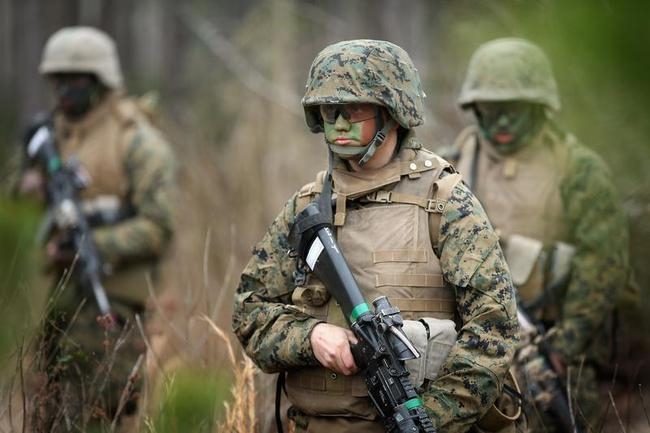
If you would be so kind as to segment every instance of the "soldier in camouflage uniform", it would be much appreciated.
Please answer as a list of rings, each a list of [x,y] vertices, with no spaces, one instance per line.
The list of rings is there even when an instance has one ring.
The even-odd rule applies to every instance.
[[[514,293],[498,240],[480,204],[448,163],[421,146],[412,129],[423,123],[423,93],[417,71],[405,50],[387,41],[353,40],[330,45],[318,54],[311,67],[303,100],[308,127],[314,132],[323,132],[332,158],[332,173],[335,202],[334,222],[339,245],[367,300],[386,294],[407,320],[422,328],[424,378],[416,384],[428,413],[439,432],[464,432],[476,425],[500,395],[518,337]],[[264,372],[286,374],[286,392],[292,405],[288,414],[300,432],[384,432],[384,428],[367,395],[367,389],[351,354],[350,345],[357,341],[347,327],[339,306],[316,278],[308,274],[306,282],[300,280],[287,238],[297,213],[320,194],[323,181],[323,172],[291,197],[256,247],[236,290],[233,329],[247,353]],[[512,424],[513,412],[509,418],[484,417],[481,427],[492,432]],[[452,339],[434,342],[434,334],[451,323]],[[425,333],[423,321],[430,327]]]
[[[609,361],[611,356],[611,319],[615,298],[628,279],[627,228],[607,167],[599,157],[557,126],[551,117],[560,107],[556,84],[547,57],[538,47],[523,39],[505,38],[485,43],[473,54],[459,100],[461,108],[473,110],[478,126],[471,126],[461,133],[455,143],[458,159],[456,166],[483,205],[500,236],[521,307],[546,330],[542,344],[561,382],[569,381],[574,417],[579,425],[597,428],[599,403],[596,378],[598,369]],[[528,383],[529,401],[535,401],[538,408],[531,408],[528,421],[532,431],[552,431],[556,421],[545,414],[549,408],[549,401],[537,384],[547,372],[532,371],[537,363],[522,351],[517,362]]]
[[[93,240],[101,259],[105,273],[103,280],[112,312],[116,315],[117,328],[107,332],[98,319],[99,311],[94,299],[74,285],[74,281],[56,293],[53,306],[45,325],[43,344],[40,350],[48,379],[37,393],[34,414],[34,429],[38,431],[84,431],[92,426],[108,429],[114,419],[123,420],[136,412],[140,384],[139,371],[134,368],[145,351],[144,343],[135,325],[135,315],[143,312],[148,292],[147,274],[155,277],[156,263],[167,247],[173,232],[171,197],[174,180],[173,156],[167,142],[135,100],[126,96],[114,42],[108,35],[96,29],[87,27],[72,27],[59,30],[50,37],[44,49],[40,69],[54,91],[56,104],[52,117],[57,145],[63,160],[69,165],[73,160],[88,183],[80,192],[81,203],[91,223]],[[46,253],[59,281],[64,268],[69,268],[75,251],[69,251],[64,243],[65,233],[54,233],[47,243]],[[44,178],[41,167],[26,167],[19,189],[29,192],[44,186]]]

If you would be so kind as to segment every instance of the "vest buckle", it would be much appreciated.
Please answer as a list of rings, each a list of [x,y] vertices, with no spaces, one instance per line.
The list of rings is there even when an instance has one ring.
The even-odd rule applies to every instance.
[[[447,201],[443,201],[435,199],[429,199],[428,198],[426,207],[423,209],[427,212],[434,213],[442,213],[444,210]]]
[[[367,199],[372,202],[381,203],[391,203],[392,201],[392,191],[379,190],[367,195]]]

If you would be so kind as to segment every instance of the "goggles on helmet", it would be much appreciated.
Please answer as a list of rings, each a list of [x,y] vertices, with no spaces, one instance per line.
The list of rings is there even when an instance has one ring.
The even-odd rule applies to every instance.
[[[375,118],[379,115],[379,108],[377,105],[368,103],[352,103],[348,104],[326,104],[320,105],[319,109],[324,122],[334,124],[340,115],[349,122],[356,123]]]

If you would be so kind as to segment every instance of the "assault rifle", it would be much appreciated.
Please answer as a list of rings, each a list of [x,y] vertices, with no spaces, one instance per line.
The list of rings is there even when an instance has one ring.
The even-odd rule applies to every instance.
[[[526,376],[527,391],[544,411],[554,420],[560,432],[565,433],[581,433],[581,429],[576,424],[566,392],[566,387],[550,360],[548,355],[549,350],[543,342],[539,342],[539,336],[543,335],[544,331],[541,325],[535,325],[531,319],[522,308],[518,307],[517,313],[519,322],[524,338],[525,346],[518,352],[517,361],[521,366]]]
[[[411,381],[404,361],[421,356],[402,330],[403,321],[398,308],[392,306],[385,296],[373,300],[374,314],[367,304],[333,236],[331,222],[331,203],[329,198],[331,183],[326,183],[320,200],[321,206],[316,202],[309,204],[296,218],[290,234],[290,242],[295,253],[324,284],[340,305],[349,325],[359,342],[351,348],[355,362],[365,377],[369,397],[383,421],[387,433],[432,433],[436,432]]]
[[[46,198],[48,210],[45,225],[45,231],[49,232],[53,226],[68,236],[74,252],[79,256],[73,272],[82,289],[91,291],[93,296],[102,315],[112,318],[110,306],[106,293],[100,278],[102,267],[97,250],[93,242],[89,225],[77,197],[77,191],[84,186],[83,180],[76,171],[63,163],[58,151],[51,126],[48,122],[43,122],[41,126],[36,129],[28,140],[26,151],[27,157],[30,163],[40,166],[46,172]]]

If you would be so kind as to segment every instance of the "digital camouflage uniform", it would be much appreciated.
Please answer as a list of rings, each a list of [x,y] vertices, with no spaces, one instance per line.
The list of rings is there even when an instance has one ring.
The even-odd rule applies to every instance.
[[[335,222],[340,247],[357,276],[364,296],[376,293],[378,288],[368,286],[354,264],[375,254],[376,261],[394,261],[385,266],[402,269],[400,252],[392,251],[390,259],[377,259],[378,252],[365,250],[368,239],[351,240],[360,233],[370,233],[370,244],[408,232],[400,223],[387,228],[377,219],[362,217],[375,212],[401,210],[421,214],[434,230],[423,243],[432,253],[428,259],[440,267],[444,290],[449,293],[458,330],[457,339],[434,381],[427,381],[419,392],[437,431],[465,432],[482,417],[500,394],[518,336],[513,288],[497,238],[481,206],[464,184],[456,181],[436,213],[426,213],[416,203],[369,201],[373,193],[393,192],[393,199],[407,196],[395,193],[434,174],[431,184],[456,175],[448,164],[434,154],[422,148],[410,129],[422,123],[422,93],[418,76],[406,52],[389,42],[366,40],[340,42],[325,48],[313,61],[304,102],[308,126],[315,132],[323,129],[318,115],[318,104],[327,103],[368,102],[385,106],[404,132],[399,151],[385,168],[352,174],[338,158],[333,168],[334,192],[340,196],[346,193],[344,178],[360,176],[362,195],[349,194],[346,200],[337,199]],[[318,181],[304,187],[291,197],[254,250],[252,257],[242,274],[235,298],[233,329],[248,354],[262,370],[268,373],[289,372],[287,385],[291,385],[292,373],[320,368],[310,345],[310,334],[315,325],[342,313],[330,299],[330,311],[319,318],[308,312],[316,310],[296,304],[296,259],[289,252],[288,234],[298,211],[320,191]],[[375,411],[361,415],[352,407],[335,414],[317,411],[327,395],[316,393],[311,401],[292,401],[294,406],[290,413],[299,431],[382,432],[383,427]],[[330,372],[325,379],[331,384],[342,380],[353,383],[356,376],[342,378]],[[365,390],[351,402],[370,404]],[[403,293],[410,288],[397,285],[388,287],[388,292]],[[304,408],[312,403],[316,412],[307,414]],[[413,305],[405,310],[416,311],[419,306]]]
[[[173,232],[171,200],[174,180],[174,161],[169,145],[136,102],[123,94],[121,74],[113,41],[100,31],[85,26],[61,29],[49,39],[44,51],[40,71],[45,76],[55,73],[82,72],[95,74],[107,90],[100,101],[79,119],[71,120],[56,110],[54,114],[54,131],[59,151],[66,164],[75,159],[89,182],[80,193],[82,208],[92,214],[107,210],[104,203],[111,203],[109,211],[119,211],[122,216],[107,224],[102,223],[92,229],[93,239],[106,273],[102,278],[112,312],[118,319],[117,329],[106,332],[98,321],[99,311],[94,299],[75,285],[74,278],[53,296],[54,303],[46,324],[41,351],[43,367],[47,371],[48,381],[38,393],[33,428],[38,431],[84,431],[94,425],[107,429],[116,416],[129,415],[136,411],[141,379],[140,374],[134,367],[145,351],[145,345],[135,323],[135,314],[142,314],[148,294],[147,274],[155,280],[156,264],[169,242]],[[56,274],[55,283],[62,277]]]
[[[459,154],[456,166],[481,202],[495,228],[500,234],[518,293],[520,303],[535,320],[548,330],[544,339],[550,351],[561,355],[569,366],[575,419],[582,425],[599,426],[606,400],[599,398],[596,377],[598,367],[607,365],[612,355],[612,314],[616,298],[628,280],[628,237],[624,217],[607,167],[601,159],[546,117],[540,127],[513,153],[502,154],[477,127],[470,127],[460,134],[455,146]],[[540,49],[524,40],[508,38],[489,42],[479,48],[472,58],[459,101],[465,109],[476,102],[520,100],[543,105],[549,110],[559,110],[560,104],[549,63]],[[532,431],[553,431],[553,420],[542,414],[544,409],[530,411],[528,419]],[[522,260],[531,250],[518,250],[513,246],[521,237],[530,240],[531,248],[539,247],[529,261]],[[555,266],[560,267],[566,262],[566,276],[554,282]],[[566,258],[554,261],[563,245],[573,251]],[[544,399],[537,395],[527,400]]]

